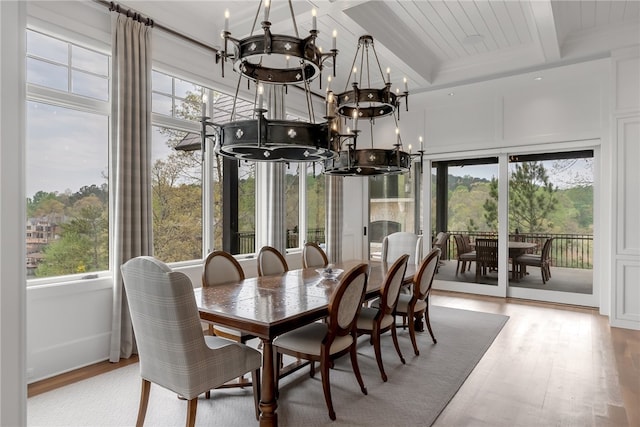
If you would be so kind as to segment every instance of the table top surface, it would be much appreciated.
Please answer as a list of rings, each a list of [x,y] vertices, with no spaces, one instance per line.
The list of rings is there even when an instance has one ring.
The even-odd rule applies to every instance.
[[[381,262],[364,260],[354,260],[333,265],[345,271],[335,280],[325,279],[313,268],[291,270],[281,275],[277,275],[247,278],[242,281],[210,287],[194,289],[196,301],[202,319],[238,329],[265,338],[272,338],[289,329],[292,321],[296,324],[305,324],[326,316],[328,303],[334,290],[345,273],[361,263],[369,264],[367,291],[367,298],[375,297],[378,293],[389,265]],[[418,270],[416,265],[408,264],[405,279],[412,276]]]

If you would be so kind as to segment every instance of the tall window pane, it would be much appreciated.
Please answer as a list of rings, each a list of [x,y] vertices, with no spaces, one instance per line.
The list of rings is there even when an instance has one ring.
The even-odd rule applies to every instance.
[[[27,169],[27,226],[26,235],[27,257],[27,272],[29,277],[46,277],[108,270],[108,147],[109,123],[108,116],[79,111],[68,108],[29,101],[27,105],[27,141],[26,145]]]
[[[256,184],[255,175],[255,162],[240,162],[238,169],[238,223],[239,245],[239,254],[250,254],[256,252],[255,243],[255,218],[256,220],[255,193]]]
[[[284,192],[285,198],[286,220],[287,240],[287,249],[296,248],[300,246],[299,228],[300,222],[299,212],[300,202],[300,174],[305,163],[289,163],[285,170],[285,188]]]
[[[306,241],[323,245],[326,242],[325,237],[325,184],[326,180],[325,176],[321,171],[322,167],[314,163],[308,163],[306,166],[306,218],[307,228]]]
[[[165,127],[153,126],[152,175],[153,205],[153,235],[155,256],[166,262],[198,259],[202,257],[202,193],[200,151],[191,152],[177,151],[172,148],[183,139],[187,132]]]

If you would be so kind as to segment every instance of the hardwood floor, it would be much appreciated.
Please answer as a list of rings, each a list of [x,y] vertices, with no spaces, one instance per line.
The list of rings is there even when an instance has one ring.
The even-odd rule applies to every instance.
[[[465,295],[460,293],[436,292],[432,300],[433,304],[472,310],[504,314],[511,317],[490,348],[436,422],[434,426],[597,426],[640,426],[640,332],[610,327],[606,318],[593,309],[511,299]]]
[[[560,425],[567,426],[640,426],[640,332],[609,327],[607,318],[599,315],[596,309],[439,291],[435,291],[432,297],[432,304],[471,310],[504,314],[511,317],[490,348],[436,422],[435,427],[466,426],[521,426],[526,427]],[[104,362],[28,386],[29,397],[123,366],[138,362],[136,357],[116,364]]]

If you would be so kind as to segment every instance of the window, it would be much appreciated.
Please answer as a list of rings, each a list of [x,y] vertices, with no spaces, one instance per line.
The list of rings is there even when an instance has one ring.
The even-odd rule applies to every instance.
[[[27,79],[28,83],[60,91],[108,102],[109,96],[109,57],[96,51],[92,50],[33,31],[28,30],[27,35]]]
[[[197,122],[202,114],[202,104],[203,94],[210,92],[201,86],[154,70],[152,82],[152,109],[154,116],[152,147],[152,190],[154,255],[166,262],[172,262],[199,259],[203,257],[202,184],[202,160],[200,151],[178,151],[173,148],[186,137],[197,133],[198,138],[200,126]]]
[[[286,215],[286,223],[285,223],[287,238],[286,248],[289,249],[301,247],[300,240],[300,187],[301,169],[304,170],[305,163],[288,163],[285,169],[285,186],[284,191]]]
[[[25,231],[27,255],[27,277],[40,278],[79,274],[83,277],[88,273],[109,270],[108,169],[109,125],[108,107],[109,93],[109,57],[96,51],[27,29],[27,133],[26,137],[27,227]]]
[[[306,242],[313,242],[323,246],[326,242],[325,237],[325,219],[326,215],[325,206],[326,206],[325,199],[326,178],[322,172],[322,166],[314,163],[306,163],[306,190],[304,194],[306,198]]]

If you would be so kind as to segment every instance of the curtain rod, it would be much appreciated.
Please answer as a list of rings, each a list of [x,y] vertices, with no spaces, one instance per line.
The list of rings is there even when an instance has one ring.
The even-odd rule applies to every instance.
[[[106,7],[111,11],[115,11],[133,18],[146,25],[159,29],[172,35],[209,50],[213,51],[216,55],[216,63],[219,59],[219,50],[212,46],[169,28],[155,21],[149,17],[146,17],[133,9],[121,7],[118,3],[112,1],[100,0],[92,0],[95,2]]]
[[[221,59],[221,55],[218,49],[200,41],[192,38],[186,35],[156,22],[149,17],[146,17],[135,10],[122,7],[118,4],[116,2],[103,0],[92,0],[95,2],[106,7],[111,11],[115,11],[118,13],[124,14],[144,24],[163,31],[189,42],[211,51],[215,53],[216,64]],[[310,90],[310,93],[315,96],[324,100],[325,97]],[[304,91],[304,88],[294,85],[291,86]]]

